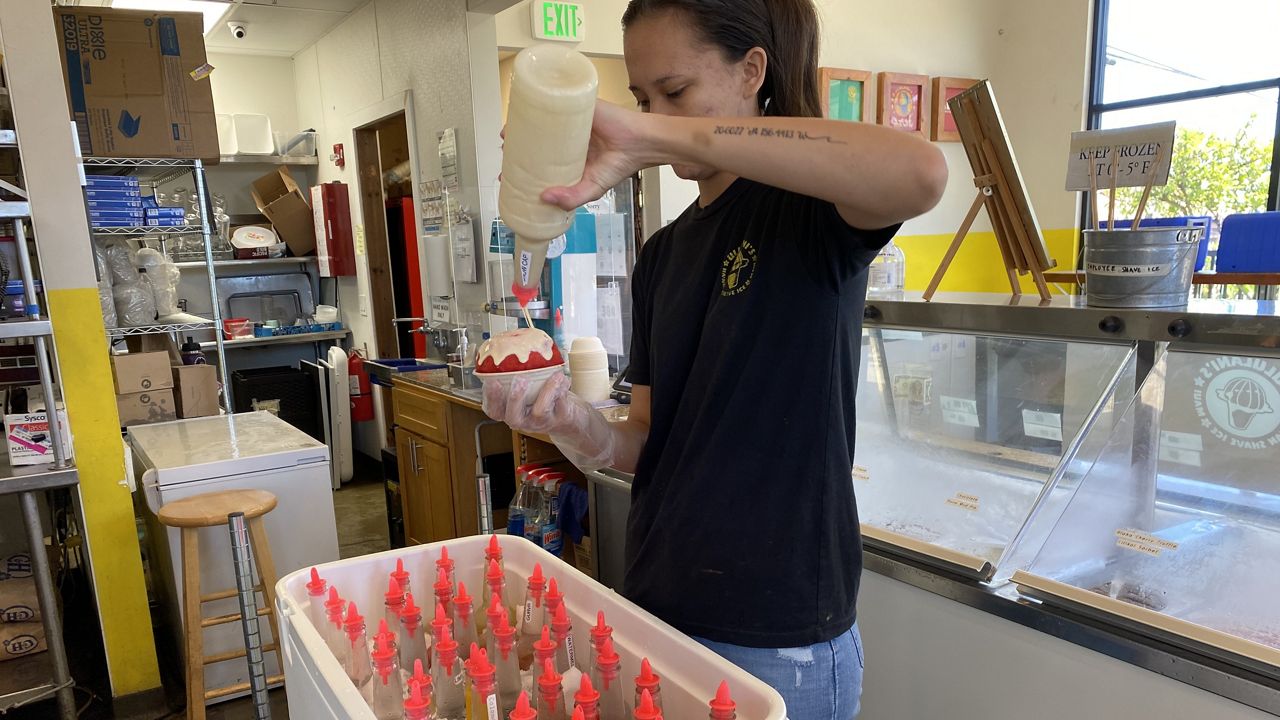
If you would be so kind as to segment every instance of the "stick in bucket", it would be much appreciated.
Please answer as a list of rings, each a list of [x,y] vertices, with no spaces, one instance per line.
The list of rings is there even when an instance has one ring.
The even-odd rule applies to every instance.
[[[1118,152],[1118,146],[1112,146],[1110,154],[1110,164],[1109,168],[1110,174],[1109,200],[1108,219],[1108,230],[1116,230],[1115,216],[1118,164],[1117,160]]]
[[[1091,159],[1089,165],[1089,178],[1090,182],[1089,197],[1092,220],[1094,230],[1100,230],[1100,220],[1097,196],[1099,191],[1098,187],[1096,174],[1098,169],[1098,165],[1095,159]]]
[[[1139,229],[1139,226],[1152,190],[1154,183],[1160,164],[1163,159],[1164,145],[1162,142],[1157,147],[1151,171],[1149,174],[1135,214],[1131,229],[1135,231]]]

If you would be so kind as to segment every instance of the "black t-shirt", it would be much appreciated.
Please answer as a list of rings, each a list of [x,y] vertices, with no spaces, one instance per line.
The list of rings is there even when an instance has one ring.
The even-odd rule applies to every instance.
[[[855,407],[867,265],[898,227],[871,232],[850,228],[830,203],[740,178],[707,208],[693,206],[644,245],[635,270],[630,382],[651,387],[651,428],[635,474],[627,531],[625,596],[686,633],[721,642],[754,647],[797,647],[830,640],[852,626],[862,562],[860,535],[852,481]]]

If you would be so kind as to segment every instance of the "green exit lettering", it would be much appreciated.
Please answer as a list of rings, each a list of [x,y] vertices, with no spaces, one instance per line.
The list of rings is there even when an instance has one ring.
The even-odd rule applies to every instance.
[[[582,27],[584,23],[581,5],[569,2],[557,2],[544,0],[534,4],[534,35],[540,39],[545,39],[577,42],[583,39]]]

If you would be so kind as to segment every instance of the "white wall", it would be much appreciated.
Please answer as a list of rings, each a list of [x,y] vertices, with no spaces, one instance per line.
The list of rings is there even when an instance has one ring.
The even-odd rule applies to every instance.
[[[210,52],[207,60],[215,69],[209,79],[217,112],[225,114],[244,113],[265,114],[270,117],[273,130],[291,133],[300,130],[295,94],[294,64],[291,58]]]
[[[418,182],[440,178],[436,133],[450,127],[456,128],[464,203],[472,208],[480,207],[475,132],[472,109],[465,3],[406,0],[373,0],[357,10],[313,45],[293,56],[299,125],[317,128],[320,153],[319,182],[340,181],[349,185],[353,223],[362,225],[353,133],[354,123],[367,122],[383,103],[396,103],[408,89],[412,92],[416,130]],[[357,258],[362,268],[359,278],[343,278],[339,283],[343,320],[352,328],[354,345],[376,348],[368,300],[367,257]],[[383,432],[372,423],[358,425],[357,449],[376,456]],[[479,307],[484,301],[484,285],[463,285],[458,293],[462,305]],[[326,159],[334,143],[346,145],[347,169],[339,169]]]
[[[1083,125],[1090,2],[1086,0],[907,0],[887,3],[816,0],[822,22],[821,65],[845,68],[992,79],[1021,167],[1044,228],[1073,228],[1075,221],[1075,197],[1062,191],[1068,135]],[[902,235],[928,235],[954,232],[973,199],[972,171],[959,143],[941,143],[951,171],[947,192],[936,210],[905,225]],[[623,46],[619,22],[627,0],[592,0],[587,4],[587,36],[578,49],[588,53],[620,54]],[[527,2],[497,15],[498,45],[504,48],[521,48],[533,43]],[[665,171],[661,174],[661,216],[665,222],[673,218],[696,197],[696,187]],[[976,230],[989,230],[987,217],[980,215]]]

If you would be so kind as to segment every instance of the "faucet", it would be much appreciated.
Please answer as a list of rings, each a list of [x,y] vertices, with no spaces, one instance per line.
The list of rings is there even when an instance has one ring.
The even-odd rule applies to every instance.
[[[395,318],[391,321],[396,324],[403,323],[419,323],[421,327],[410,329],[410,333],[418,333],[431,337],[431,344],[437,349],[446,354],[453,345],[448,337],[448,333],[455,332],[460,328],[465,331],[465,326],[458,326],[448,322],[433,323],[429,318],[411,317],[409,318]]]

